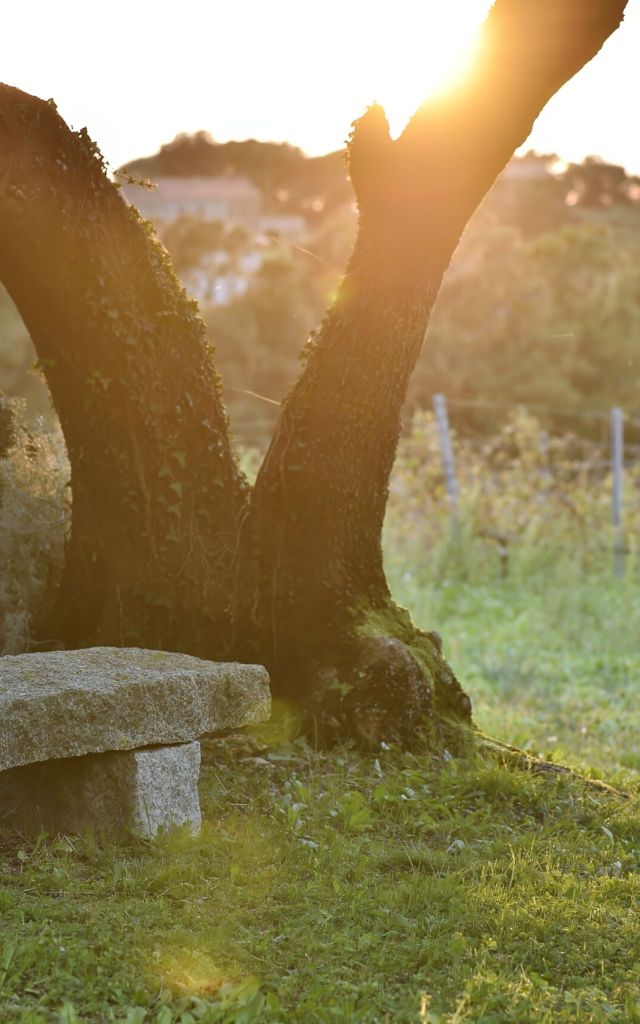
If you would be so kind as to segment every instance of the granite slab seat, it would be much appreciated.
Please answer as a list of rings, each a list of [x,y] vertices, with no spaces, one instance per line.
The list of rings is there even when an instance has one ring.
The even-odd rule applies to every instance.
[[[201,821],[198,793],[200,736],[267,720],[270,713],[269,679],[262,666],[211,662],[180,654],[132,648],[92,648],[0,657],[0,825],[13,822],[34,831],[64,832],[118,825],[152,836],[161,827],[188,824],[196,831]]]

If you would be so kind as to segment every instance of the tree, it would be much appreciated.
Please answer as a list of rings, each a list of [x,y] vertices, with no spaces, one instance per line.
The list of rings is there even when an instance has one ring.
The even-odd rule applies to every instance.
[[[203,321],[177,281],[165,250],[108,179],[100,155],[85,131],[72,133],[53,106],[5,85],[0,92],[1,278],[19,308],[38,351],[65,434],[72,469],[73,523],[59,603],[58,639],[71,647],[105,642],[177,649],[209,657],[260,661],[269,667],[275,694],[299,702],[317,725],[373,743],[382,737],[405,739],[426,722],[435,744],[448,722],[470,720],[470,703],[441,653],[439,636],[421,632],[391,598],[383,570],[380,537],[403,400],[445,269],[472,212],[554,92],[595,54],[621,20],[626,0],[496,0],[484,28],[481,58],[450,95],[424,103],[398,139],[392,142],[383,110],[374,104],[355,124],[349,146],[349,169],[359,206],[359,233],[335,302],[306,346],[303,371],[283,404],[273,438],[252,490],[239,470]]]
[[[427,408],[433,392],[444,392],[452,399],[470,402],[455,411],[457,431],[492,434],[504,420],[505,405],[522,405],[557,411],[544,413],[544,427],[562,431],[567,430],[567,416],[609,406],[612,400],[631,411],[636,407],[639,381],[638,356],[640,349],[640,245],[632,210],[619,228],[612,216],[600,224],[581,219],[529,240],[501,224],[477,225],[474,232],[467,231],[456,260],[456,272],[446,276],[429,329],[429,361],[420,360],[412,377],[408,399],[413,408]],[[601,422],[584,417],[575,424],[580,433],[600,435]]]
[[[343,153],[336,152],[320,157],[307,157],[298,149],[286,143],[257,142],[251,139],[241,142],[216,143],[206,132],[198,132],[193,135],[180,134],[171,142],[162,146],[157,154],[129,162],[119,173],[126,177],[155,178],[159,176],[218,176],[232,173],[247,177],[261,190],[265,207],[273,212],[305,212],[307,219],[322,220],[326,213],[351,200],[351,190],[345,176]],[[319,199],[321,209],[314,209],[314,201]]]
[[[222,221],[206,221],[189,216],[182,215],[164,227],[162,240],[170,252],[175,270],[180,273],[199,267],[205,257],[223,246],[226,233]]]

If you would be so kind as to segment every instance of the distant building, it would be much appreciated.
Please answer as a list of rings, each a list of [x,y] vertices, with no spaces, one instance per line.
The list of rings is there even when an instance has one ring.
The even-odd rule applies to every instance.
[[[498,182],[518,183],[528,181],[541,181],[549,179],[553,172],[553,165],[559,161],[556,156],[540,155],[529,152],[523,156],[512,158],[497,179]]]
[[[200,266],[193,268],[182,275],[182,280],[189,293],[203,304],[225,305],[245,294],[250,286],[251,279],[264,263],[264,252],[258,249],[254,249],[231,261],[228,252],[221,250],[212,251],[204,256]]]
[[[213,177],[160,177],[155,180],[156,187],[150,190],[134,184],[126,184],[121,187],[127,201],[137,207],[144,218],[156,221],[171,221],[180,216],[189,216],[209,221],[219,220],[232,225],[241,225],[253,229],[257,229],[262,209],[262,194],[247,178],[231,176]]]
[[[237,273],[229,273],[216,275],[202,268],[196,268],[187,272],[183,277],[183,283],[190,295],[197,299],[201,303],[219,306],[227,304],[245,294],[249,287],[250,279],[245,275]]]
[[[258,225],[260,232],[268,236],[273,236],[291,241],[299,241],[305,237],[307,228],[306,220],[303,216],[292,214],[269,214],[261,217]]]

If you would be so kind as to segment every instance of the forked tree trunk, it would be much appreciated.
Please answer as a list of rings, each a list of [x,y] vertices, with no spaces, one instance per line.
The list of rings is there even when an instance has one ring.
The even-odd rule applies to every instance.
[[[52,107],[7,87],[0,90],[0,276],[18,305],[38,351],[63,425],[72,465],[73,527],[61,600],[60,639],[69,645],[134,643],[180,649],[201,655],[259,660],[269,666],[275,693],[301,703],[319,724],[373,743],[382,737],[406,739],[419,724],[469,718],[471,705],[441,655],[437,634],[423,634],[391,600],[383,569],[380,542],[389,478],[399,435],[401,407],[442,278],[466,222],[551,95],[594,55],[622,18],[625,0],[497,0],[485,26],[479,62],[453,93],[420,109],[397,141],[391,141],[382,109],[373,106],[356,125],[348,154],[360,210],[359,236],[336,302],[308,347],[305,368],[285,405],[252,494],[238,470],[203,325],[172,274],[166,255],[107,179],[86,133],[71,134]]]

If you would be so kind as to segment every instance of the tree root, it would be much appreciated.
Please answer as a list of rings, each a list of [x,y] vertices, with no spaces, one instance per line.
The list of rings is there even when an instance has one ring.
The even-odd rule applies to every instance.
[[[486,735],[475,727],[473,732],[477,748],[481,753],[486,754],[509,766],[535,774],[562,776],[581,783],[588,789],[599,794],[620,799],[630,799],[632,794],[599,780],[590,778],[582,774],[571,767],[534,756],[516,747]]]

